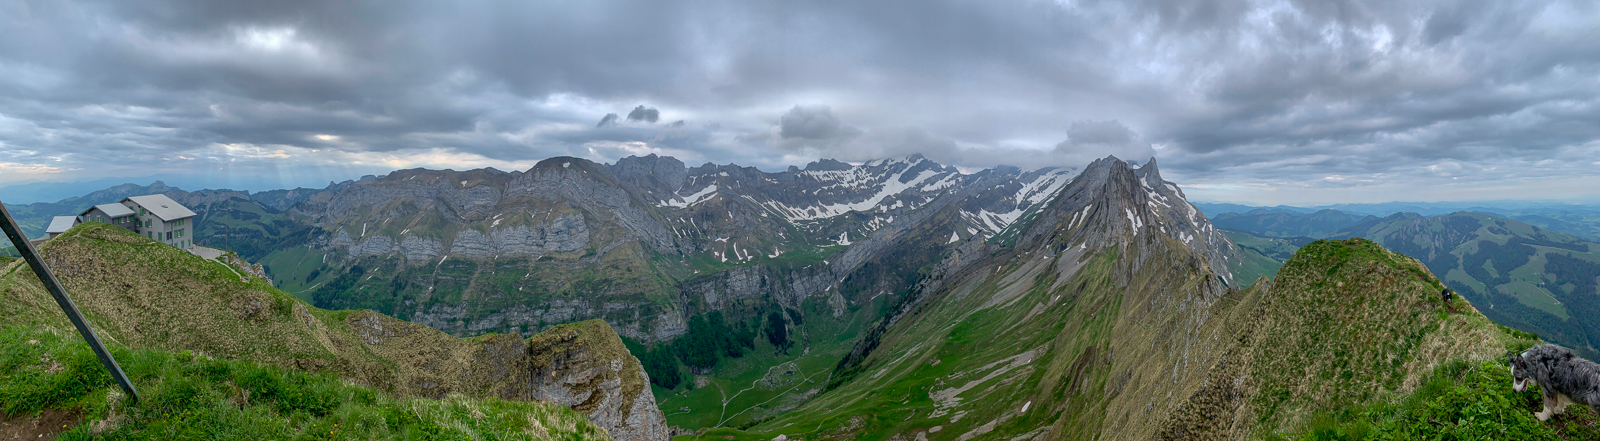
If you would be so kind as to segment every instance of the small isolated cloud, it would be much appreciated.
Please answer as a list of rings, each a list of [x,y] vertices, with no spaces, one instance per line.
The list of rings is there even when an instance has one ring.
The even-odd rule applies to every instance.
[[[627,115],[627,120],[631,122],[643,121],[649,123],[655,123],[660,119],[660,114],[658,110],[654,108],[648,108],[643,105],[639,105]]]
[[[608,113],[602,118],[596,126],[596,128],[608,127],[609,126],[614,126],[618,124],[619,115],[615,113]]]
[[[852,137],[861,132],[857,129],[843,124],[833,113],[830,107],[825,105],[818,105],[810,106],[796,105],[780,118],[779,129],[779,134],[782,139],[829,140]]]

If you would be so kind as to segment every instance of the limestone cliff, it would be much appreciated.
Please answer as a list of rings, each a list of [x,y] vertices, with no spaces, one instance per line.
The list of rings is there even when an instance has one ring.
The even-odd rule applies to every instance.
[[[594,422],[604,428],[617,440],[665,441],[670,438],[665,420],[650,390],[648,377],[637,360],[628,352],[620,338],[603,320],[591,320],[554,327],[528,339],[528,368],[533,399],[564,404],[587,415]]]

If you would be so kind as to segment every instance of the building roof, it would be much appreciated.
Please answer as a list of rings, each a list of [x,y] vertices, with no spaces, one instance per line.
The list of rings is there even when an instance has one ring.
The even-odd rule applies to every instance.
[[[72,227],[77,224],[77,216],[55,216],[49,225],[46,230],[46,234],[55,234],[64,233]]]
[[[197,214],[163,194],[153,194],[155,195],[134,196],[126,198],[122,201],[127,201],[131,200],[164,221],[171,221],[195,216]]]
[[[126,216],[134,215],[135,213],[132,209],[124,205],[116,203],[115,203],[97,205],[86,210],[82,213],[80,215],[86,214],[94,209],[99,209],[108,216],[112,218],[118,218]]]

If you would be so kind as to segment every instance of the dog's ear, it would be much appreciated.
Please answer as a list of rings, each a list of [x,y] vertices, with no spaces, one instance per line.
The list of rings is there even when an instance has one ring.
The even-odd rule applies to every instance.
[[[1514,351],[1507,351],[1505,355],[1507,362],[1512,365],[1516,365],[1520,358]]]

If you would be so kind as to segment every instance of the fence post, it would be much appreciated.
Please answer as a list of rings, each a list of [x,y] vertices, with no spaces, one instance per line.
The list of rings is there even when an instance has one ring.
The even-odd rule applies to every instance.
[[[129,379],[99,339],[60,283],[42,259],[38,252],[25,236],[2,202],[0,205],[0,226],[22,256],[79,332],[85,339],[114,379],[118,382],[120,386],[132,399],[132,403],[139,403],[139,394]]]

